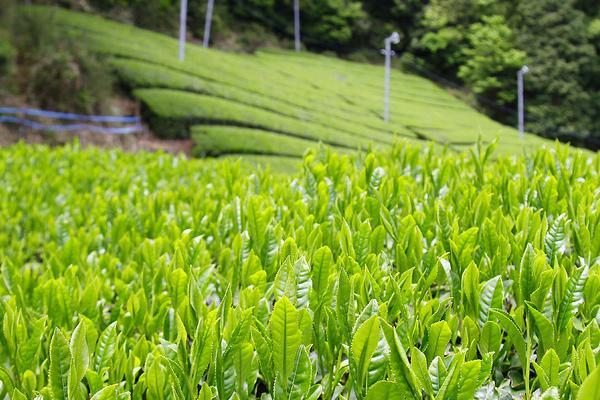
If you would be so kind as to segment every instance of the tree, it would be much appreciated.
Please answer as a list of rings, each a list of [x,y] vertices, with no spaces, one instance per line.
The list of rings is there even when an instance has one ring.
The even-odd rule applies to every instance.
[[[10,40],[10,33],[12,22],[12,14],[14,5],[12,0],[0,0],[0,87],[6,86],[5,80],[9,74],[10,68],[13,62],[15,51]]]
[[[426,7],[426,2],[419,0],[362,0],[363,8],[368,15],[366,34],[368,38],[364,40],[365,44],[370,45],[374,47],[381,46],[382,38],[386,37],[393,31],[398,31],[401,35],[401,40],[399,44],[394,47],[396,51],[402,52],[409,48],[417,27],[423,17],[423,14]]]
[[[464,62],[465,56],[463,50],[468,44],[467,35],[468,29],[472,24],[480,21],[483,16],[492,14],[495,8],[491,7],[492,0],[431,0],[425,9],[413,48],[416,55],[427,59],[437,72],[450,77],[456,77],[459,68]]]
[[[562,131],[574,132],[579,136],[585,136],[589,131],[598,130],[598,122],[594,123],[594,108],[593,99],[585,84],[585,74],[588,66],[596,60],[595,48],[589,43],[588,24],[584,13],[576,9],[572,0],[524,0],[519,3],[513,22],[518,32],[516,44],[519,48],[527,52],[532,71],[527,76],[525,88],[528,99],[527,106],[528,113],[533,119],[528,124],[529,128],[548,136],[557,136]]]
[[[482,21],[471,25],[467,34],[467,40],[468,44],[463,50],[465,61],[459,68],[458,75],[476,94],[494,97],[503,104],[513,102],[515,98],[514,81],[515,71],[525,63],[526,57],[526,52],[514,48],[514,35],[502,16],[495,15],[490,17],[483,16]]]
[[[346,46],[353,40],[353,33],[359,20],[363,19],[366,15],[362,9],[362,5],[359,1],[339,0],[318,0],[306,1],[302,1],[302,9],[304,17],[303,29],[308,44],[312,43],[315,47],[330,48],[337,46]],[[291,9],[291,0],[285,2],[289,3]]]
[[[324,49],[336,49],[349,44],[352,40],[360,20],[366,17],[361,2],[348,0],[301,0],[301,30],[303,43],[311,45],[315,48]],[[267,25],[276,32],[289,37],[293,37],[293,27],[292,0],[230,0],[230,6],[233,13],[237,16],[245,19],[259,21]]]

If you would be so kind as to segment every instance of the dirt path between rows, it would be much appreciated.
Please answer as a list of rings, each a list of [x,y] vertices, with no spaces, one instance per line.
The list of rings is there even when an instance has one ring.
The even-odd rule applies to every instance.
[[[191,139],[178,140],[171,140],[159,139],[147,130],[140,133],[125,135],[110,135],[102,134],[86,131],[81,131],[65,133],[56,133],[35,131],[21,127],[0,124],[0,146],[8,146],[22,141],[26,143],[35,144],[45,144],[51,146],[58,146],[67,144],[78,138],[82,147],[91,146],[103,148],[120,148],[126,151],[157,151],[161,150],[173,154],[183,154],[190,157],[192,152],[193,142]]]
[[[138,133],[125,135],[108,135],[88,131],[64,132],[57,133],[38,131],[17,125],[0,123],[0,146],[8,146],[21,141],[32,144],[45,144],[51,146],[58,146],[70,143],[78,137],[81,147],[92,146],[103,148],[120,148],[126,151],[163,151],[174,154],[182,154],[191,158],[193,143],[192,139],[176,140],[160,139],[150,131],[146,125],[142,125],[142,131]],[[115,96],[109,100],[109,113],[116,115],[140,115],[139,103],[124,96]],[[37,108],[26,102],[22,96],[0,95],[0,106]]]

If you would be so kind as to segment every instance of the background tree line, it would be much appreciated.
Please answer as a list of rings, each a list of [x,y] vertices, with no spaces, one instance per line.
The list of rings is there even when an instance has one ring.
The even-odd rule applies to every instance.
[[[545,136],[565,138],[578,141],[600,141],[600,2],[595,0],[301,0],[303,45],[312,50],[334,52],[341,56],[363,61],[380,61],[379,49],[385,36],[395,30],[401,33],[402,39],[396,50],[403,66],[441,81],[454,82],[467,89],[472,102],[494,118],[508,124],[515,124],[515,74],[522,64],[530,64],[531,72],[526,76],[527,129]],[[213,33],[215,45],[248,52],[262,45],[288,46],[293,36],[292,0],[216,0]],[[174,34],[178,25],[179,0],[38,0],[109,15],[114,18],[133,22],[139,26]],[[202,38],[206,0],[189,0],[189,25],[191,36]]]

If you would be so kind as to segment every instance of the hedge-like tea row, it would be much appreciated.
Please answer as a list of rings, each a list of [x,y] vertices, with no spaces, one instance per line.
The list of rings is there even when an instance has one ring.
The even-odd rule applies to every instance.
[[[130,88],[166,88],[208,95],[227,100],[240,104],[256,107],[262,110],[318,125],[317,130],[329,129],[328,131],[349,133],[357,136],[370,137],[388,142],[392,139],[387,133],[391,128],[379,123],[375,128],[364,125],[360,115],[336,114],[334,109],[332,113],[315,113],[313,109],[297,105],[294,98],[288,99],[283,97],[275,98],[246,89],[237,87],[234,83],[216,82],[207,80],[166,67],[141,61],[118,58],[111,60],[111,64],[115,69],[121,80]],[[393,132],[410,137],[415,137],[412,133],[405,129],[401,131],[396,127]],[[249,123],[253,121],[252,116],[246,118]]]
[[[388,134],[367,136],[337,131],[323,126],[267,111],[260,108],[237,103],[225,99],[176,90],[164,89],[139,89],[132,92],[135,96],[143,101],[148,120],[162,131],[165,136],[174,137],[186,132],[186,128],[176,128],[171,131],[165,127],[164,121],[173,121],[175,127],[179,124],[183,126],[194,124],[217,124],[255,128],[309,139],[316,142],[320,140],[329,144],[354,148],[371,144],[389,144],[393,143],[393,137]],[[387,142],[379,142],[379,138]]]
[[[151,97],[142,95],[138,97],[144,105],[152,130],[161,137],[191,137],[190,127],[197,123],[224,124],[236,127],[252,127],[268,132],[283,132],[307,138],[315,144],[320,141],[355,148],[366,141],[389,145],[398,137],[416,140],[428,139],[443,145],[461,146],[475,143],[480,136],[487,143],[499,138],[499,149],[507,154],[521,148],[534,148],[548,141],[531,135],[520,141],[515,129],[497,123],[463,103],[430,81],[393,69],[391,83],[391,117],[389,125],[383,122],[383,70],[381,66],[360,64],[308,53],[297,54],[283,51],[263,50],[254,55],[229,53],[186,44],[186,62],[179,62],[177,40],[167,36],[86,14],[48,7],[23,7],[20,11],[53,15],[51,22],[63,28],[64,32],[86,43],[86,47],[106,57],[123,84],[139,95],[150,89]],[[176,92],[187,92],[185,96],[172,96]]]
[[[253,129],[213,125],[199,125],[192,127],[191,132],[195,145],[193,151],[196,156],[217,156],[229,154],[250,154],[281,155],[291,157],[302,157],[308,148],[312,147],[313,143],[307,140],[275,133]]]
[[[306,154],[301,172],[291,177],[257,171],[237,162],[191,161],[162,154],[131,154],[74,147],[54,149],[21,145],[0,150],[0,323],[0,398],[21,399],[386,399],[595,398],[599,392],[600,228],[600,159],[559,147],[539,151],[525,158],[491,158],[493,149],[476,147],[459,155],[401,144],[388,153],[339,156],[322,149]]]

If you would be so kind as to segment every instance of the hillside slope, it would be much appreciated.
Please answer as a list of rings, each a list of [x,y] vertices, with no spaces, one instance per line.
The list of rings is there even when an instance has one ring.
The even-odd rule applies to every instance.
[[[382,122],[383,67],[361,64],[313,54],[266,50],[253,55],[227,53],[188,44],[185,63],[177,59],[177,40],[167,36],[85,14],[52,8],[27,8],[33,12],[52,13],[55,23],[71,35],[77,35],[93,50],[105,55],[123,83],[142,104],[144,117],[157,134],[164,137],[192,137],[197,143],[195,151],[199,155],[251,154],[255,155],[299,157],[307,146],[320,141],[342,150],[371,146],[386,148],[396,140],[419,141],[428,140],[457,149],[476,142],[479,136],[487,143],[498,138],[500,152],[514,152],[546,142],[530,134],[521,142],[515,130],[497,123],[466,105],[429,81],[397,70],[392,72],[391,119],[389,125]]]

